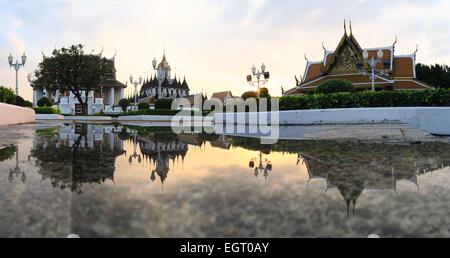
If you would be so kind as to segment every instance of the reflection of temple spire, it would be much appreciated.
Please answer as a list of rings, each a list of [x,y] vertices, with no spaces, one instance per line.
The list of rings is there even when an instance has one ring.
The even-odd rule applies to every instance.
[[[397,183],[402,180],[406,180],[412,182],[420,189],[418,182],[418,178],[419,170],[415,162],[412,169],[403,167],[396,170],[397,167],[395,163],[389,163],[384,160],[377,159],[374,157],[369,158],[362,164],[337,164],[330,161],[326,162],[304,154],[299,154],[297,164],[303,159],[308,175],[307,186],[311,180],[318,179],[324,179],[326,183],[325,197],[330,189],[337,189],[343,198],[346,204],[349,216],[353,207],[353,215],[355,212],[357,201],[363,192],[373,190],[388,190],[394,192],[399,201],[400,196],[397,190]]]
[[[353,205],[352,213],[354,217],[355,214],[356,200],[346,200],[347,208],[347,216],[350,216],[350,211],[352,203]]]

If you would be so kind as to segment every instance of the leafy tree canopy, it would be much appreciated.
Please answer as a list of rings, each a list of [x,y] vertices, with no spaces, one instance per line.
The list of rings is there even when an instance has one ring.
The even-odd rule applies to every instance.
[[[435,87],[440,88],[450,88],[450,67],[446,65],[441,65],[437,64],[433,65],[428,65],[420,64],[420,63],[416,65],[416,74],[418,79]]]
[[[119,102],[119,106],[121,107],[123,112],[126,112],[127,111],[127,107],[130,106],[130,101],[127,99],[121,99]]]
[[[54,90],[58,89],[62,92],[71,91],[81,104],[86,104],[81,95],[84,90],[86,98],[90,90],[99,91],[105,75],[111,71],[110,63],[100,55],[89,54],[85,54],[84,50],[82,45],[74,45],[68,48],[55,49],[52,53],[52,57],[44,57],[44,60],[39,64],[38,68],[35,72],[36,80],[33,85],[39,89],[46,88],[50,90]],[[83,107],[83,114],[87,114],[87,108]]]

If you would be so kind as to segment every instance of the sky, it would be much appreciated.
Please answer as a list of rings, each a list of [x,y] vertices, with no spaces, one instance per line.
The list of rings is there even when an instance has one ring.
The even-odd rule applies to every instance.
[[[135,77],[151,75],[153,57],[161,60],[164,49],[173,71],[179,77],[185,75],[193,93],[203,92],[209,95],[215,92],[231,90],[236,96],[255,88],[247,84],[246,77],[253,65],[259,66],[264,62],[272,76],[267,86],[273,95],[281,95],[281,86],[286,90],[295,86],[294,76],[303,75],[305,68],[305,52],[311,61],[320,60],[323,56],[322,41],[328,50],[334,50],[344,32],[344,20],[352,20],[353,33],[363,48],[391,46],[398,35],[396,54],[412,54],[419,45],[418,62],[429,64],[434,63],[450,64],[450,0],[314,0],[144,0],[0,0],[0,85],[15,88],[15,74],[6,61],[11,52],[16,59],[26,52],[28,59],[25,68],[21,69],[19,82],[20,94],[28,100],[32,100],[32,92],[25,75],[34,71],[42,58],[41,50],[49,56],[53,49],[82,43],[87,50],[103,51],[106,57],[116,56],[117,79],[125,83],[132,73]]]

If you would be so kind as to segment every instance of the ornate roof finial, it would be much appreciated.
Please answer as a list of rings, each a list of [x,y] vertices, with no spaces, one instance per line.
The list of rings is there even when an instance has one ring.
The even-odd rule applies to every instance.
[[[104,47],[102,45],[102,49],[101,51],[98,55],[99,57],[103,57],[102,56],[104,50]]]
[[[349,24],[350,28],[350,35],[352,35],[352,23],[351,19]]]
[[[305,53],[304,55],[305,59],[307,62],[308,63],[309,63],[309,59],[307,58],[307,54]]]
[[[347,29],[346,25],[346,21],[344,18],[344,30],[346,36],[347,34]]]
[[[297,86],[299,86],[300,82],[298,78],[297,79],[297,75],[295,75],[296,85]]]
[[[415,59],[418,52],[419,48],[418,44],[416,44],[416,49],[414,53],[414,57]]]
[[[397,45],[398,39],[397,34],[395,37],[395,42],[393,43],[393,47],[395,47],[396,43]]]
[[[322,47],[325,53],[327,52],[327,49],[325,47],[324,42],[322,42]]]
[[[163,55],[165,58],[166,52],[166,44],[164,41],[163,46]]]

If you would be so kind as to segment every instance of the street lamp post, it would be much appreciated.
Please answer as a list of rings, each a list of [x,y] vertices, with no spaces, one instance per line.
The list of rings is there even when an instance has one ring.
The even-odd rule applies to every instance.
[[[130,82],[133,86],[134,85],[135,90],[134,95],[135,95],[134,98],[135,100],[134,105],[136,109],[137,106],[137,87],[141,84],[142,84],[143,79],[141,75],[138,80],[134,80],[133,76],[131,74],[130,78]]]
[[[135,132],[134,135],[134,142],[133,140],[134,151],[133,156],[132,154],[129,158],[129,164],[132,164],[133,160],[136,159],[137,159],[138,163],[140,164],[142,161],[141,155],[138,155],[137,152],[137,132]]]
[[[263,63],[261,66],[260,70],[257,71],[257,69],[253,64],[253,67],[251,69],[251,75],[248,75],[247,78],[247,82],[252,85],[256,85],[258,89],[258,99],[260,96],[260,92],[261,86],[262,86],[267,83],[270,77],[270,73],[267,71],[266,70],[266,65]]]
[[[13,64],[14,58],[11,53],[10,56],[9,55],[8,60],[10,67],[14,68],[16,72],[16,95],[19,96],[18,76],[18,73],[21,67],[24,67],[26,62],[27,58],[26,54],[24,53],[21,58],[21,63],[19,63],[19,60],[16,60],[15,64],[14,62]]]
[[[264,163],[263,160],[263,156],[261,152],[259,154],[259,165],[255,163],[258,162],[258,158],[254,158],[250,160],[249,164],[249,168],[254,169],[254,174],[257,178],[261,172],[264,176],[267,181],[269,174],[272,170],[272,163],[268,160],[266,159]]]
[[[384,54],[383,50],[380,49],[377,53],[377,60],[373,55],[371,59],[369,59],[369,54],[367,50],[366,49],[363,53],[364,63],[369,66],[371,70],[372,90],[373,91],[375,91],[375,82],[376,70],[377,66],[379,63],[383,63],[383,58]]]

